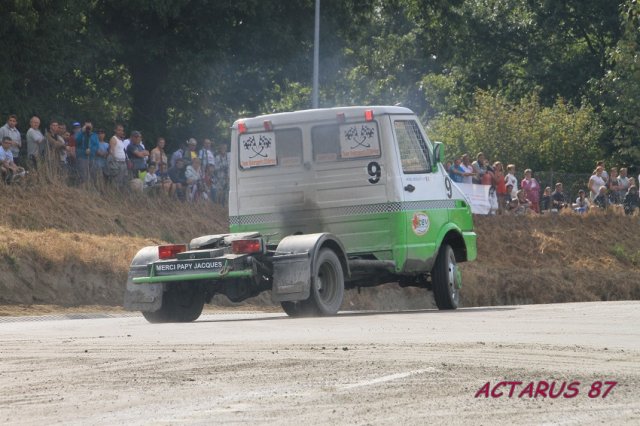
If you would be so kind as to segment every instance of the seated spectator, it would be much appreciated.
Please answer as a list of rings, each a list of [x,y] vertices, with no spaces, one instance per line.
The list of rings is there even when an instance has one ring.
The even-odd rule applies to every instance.
[[[157,169],[156,163],[150,162],[147,168],[147,171],[145,175],[144,180],[143,188],[144,192],[148,192],[157,193],[162,187],[156,174],[156,167]]]
[[[572,206],[573,210],[576,212],[581,213],[585,213],[589,210],[590,206],[590,202],[589,201],[586,197],[585,195],[585,191],[581,189],[580,191],[579,189],[579,195],[576,200],[576,201]]]
[[[516,199],[512,197],[512,191],[513,185],[510,183],[505,183],[506,192],[504,200],[505,198],[505,211],[508,212],[513,213],[514,210],[517,205],[517,201]]]
[[[566,202],[566,198],[563,192],[563,184],[559,182],[556,183],[554,192],[551,195],[551,209],[557,211],[567,207],[568,203]]]
[[[542,213],[546,213],[550,211],[552,203],[550,202],[552,201],[551,196],[551,189],[550,187],[546,187],[541,198],[540,205],[540,212]]]
[[[176,158],[176,165],[168,170],[168,175],[171,180],[173,186],[172,193],[176,194],[177,198],[183,201],[186,199],[185,193],[187,182],[185,175],[186,169],[185,164],[185,160],[181,158]]]
[[[628,191],[624,198],[623,203],[625,214],[630,215],[640,208],[640,198],[638,192],[638,188],[634,185],[630,186]]]
[[[4,182],[9,183],[15,182],[26,174],[24,168],[17,166],[14,161],[11,149],[14,141],[8,136],[4,136],[2,140],[0,148],[0,168]]]
[[[609,205],[609,199],[607,194],[607,190],[606,186],[602,186],[599,190],[599,194],[594,198],[593,203],[594,205],[599,207],[601,209],[605,210]]]
[[[159,181],[164,191],[168,195],[173,195],[174,186],[168,173],[167,163],[159,163],[159,169],[156,173]]]
[[[523,189],[517,191],[515,200],[512,200],[512,203],[515,202],[515,206],[513,208],[514,214],[519,215],[523,215],[528,214],[534,212],[531,209],[532,204],[530,200],[527,199]]]

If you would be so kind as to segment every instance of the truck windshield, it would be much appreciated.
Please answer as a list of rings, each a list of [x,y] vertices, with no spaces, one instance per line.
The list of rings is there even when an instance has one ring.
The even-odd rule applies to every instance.
[[[413,120],[396,120],[394,123],[394,128],[399,149],[403,172],[407,174],[427,173],[431,171],[427,144],[422,135],[417,123]]]

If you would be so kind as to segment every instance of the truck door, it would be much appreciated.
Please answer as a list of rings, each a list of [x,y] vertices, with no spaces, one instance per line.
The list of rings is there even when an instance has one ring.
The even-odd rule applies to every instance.
[[[399,166],[401,187],[401,217],[405,222],[405,243],[403,249],[406,255],[403,269],[407,272],[431,270],[431,263],[435,260],[437,239],[440,229],[448,220],[448,208],[453,206],[450,193],[445,185],[447,178],[439,166],[433,163],[431,145],[422,127],[415,117],[410,116],[404,117],[392,117],[393,128]]]

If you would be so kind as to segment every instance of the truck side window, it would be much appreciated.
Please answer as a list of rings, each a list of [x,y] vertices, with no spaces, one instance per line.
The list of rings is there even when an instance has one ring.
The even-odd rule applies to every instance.
[[[338,153],[340,152],[339,135],[339,130],[338,125],[332,124],[328,125],[323,125],[312,127],[312,137],[313,157],[315,162],[323,162],[336,161],[338,158]]]
[[[396,120],[394,123],[394,128],[399,148],[403,172],[407,174],[428,173],[431,171],[429,155],[426,142],[421,133],[417,123],[413,120]]]
[[[276,146],[278,165],[285,166],[290,166],[302,164],[303,153],[302,146],[302,131],[298,128],[293,128],[289,129],[275,130]]]

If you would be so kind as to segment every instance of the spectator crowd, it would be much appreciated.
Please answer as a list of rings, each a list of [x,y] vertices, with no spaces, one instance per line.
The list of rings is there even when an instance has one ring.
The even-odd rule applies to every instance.
[[[187,202],[206,201],[223,205],[227,204],[229,177],[229,154],[225,143],[215,146],[211,139],[204,139],[200,147],[196,138],[191,138],[170,155],[165,151],[166,139],[158,136],[153,150],[146,146],[141,132],[133,129],[126,138],[124,125],[116,124],[109,138],[104,128],[94,129],[92,121],[73,122],[68,130],[65,123],[54,119],[50,120],[45,131],[41,130],[41,119],[35,115],[29,120],[30,127],[26,132],[24,140],[17,126],[18,118],[10,114],[5,125],[0,128],[0,166],[3,182],[12,183],[24,178],[30,171],[43,169],[73,183],[93,183],[97,186],[110,185],[120,190],[133,189],[148,193],[161,193]]]
[[[584,189],[580,189],[574,203],[565,194],[562,181],[555,183],[554,187],[547,186],[543,189],[539,181],[534,177],[532,169],[526,169],[519,180],[515,164],[506,165],[506,170],[500,161],[490,162],[483,153],[478,153],[473,163],[467,153],[446,163],[445,167],[454,182],[489,186],[489,198],[492,206],[491,213],[502,214],[514,214],[518,215],[529,214],[557,213],[564,209],[569,209],[578,213],[584,213],[591,209],[605,210],[611,208],[622,208],[626,214],[632,214],[640,209],[640,202],[638,192],[638,181],[633,177],[627,175],[628,170],[625,166],[619,169],[613,166],[607,173],[604,161],[597,162],[596,166]]]

